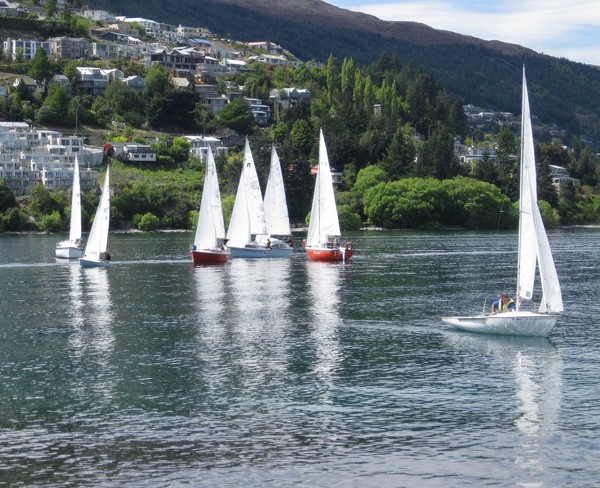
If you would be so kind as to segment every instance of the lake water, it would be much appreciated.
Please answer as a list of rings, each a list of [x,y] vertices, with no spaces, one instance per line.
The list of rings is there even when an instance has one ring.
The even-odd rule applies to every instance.
[[[440,320],[441,315],[477,313],[503,290],[515,290],[515,233],[465,233],[362,232],[351,236],[357,253],[349,264],[310,263],[302,252],[281,260],[235,260],[223,267],[192,268],[187,254],[191,233],[111,234],[112,270],[81,270],[78,264],[57,263],[52,254],[58,236],[0,235],[0,486],[458,487],[467,486],[584,487],[600,484],[600,330],[600,229],[570,229],[549,233],[567,309],[547,340],[477,335],[456,331]]]

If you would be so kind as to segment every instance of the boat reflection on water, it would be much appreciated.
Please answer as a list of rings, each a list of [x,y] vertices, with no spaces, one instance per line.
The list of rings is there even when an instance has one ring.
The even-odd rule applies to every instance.
[[[471,354],[490,356],[500,361],[502,369],[500,378],[506,379],[506,373],[512,374],[514,381],[514,394],[510,404],[500,408],[510,408],[510,405],[516,405],[516,411],[506,413],[514,419],[515,432],[517,440],[514,447],[515,476],[517,485],[536,486],[543,486],[548,471],[547,458],[552,449],[552,437],[557,428],[561,397],[563,363],[560,353],[548,339],[541,337],[485,336],[478,334],[451,333],[445,336],[453,346],[462,350],[469,349]],[[510,382],[503,382],[499,387],[510,386]]]
[[[321,381],[322,385],[327,391],[332,387],[336,373],[340,367],[343,357],[339,334],[342,321],[339,311],[340,307],[340,280],[344,267],[337,263],[307,261],[306,263],[309,298],[311,302],[312,322],[312,337],[315,350],[316,361],[313,369]]]
[[[83,352],[84,338],[84,315],[83,310],[84,304],[83,300],[82,277],[82,271],[77,262],[75,266],[71,262],[68,267],[69,275],[69,303],[70,321],[72,332],[69,337],[69,344],[74,357],[81,357]]]
[[[95,376],[97,380],[92,386],[94,393],[102,397],[104,401],[109,402],[115,388],[117,375],[113,370],[113,366],[111,361],[115,343],[115,337],[113,329],[113,311],[109,280],[107,268],[96,267],[94,268],[82,268],[83,282],[84,322],[86,338],[84,348],[87,360],[92,360],[97,371]]]

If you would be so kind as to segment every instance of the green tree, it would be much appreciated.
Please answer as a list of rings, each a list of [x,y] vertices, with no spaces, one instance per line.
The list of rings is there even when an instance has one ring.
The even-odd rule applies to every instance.
[[[17,207],[18,205],[16,198],[14,194],[8,187],[4,179],[0,179],[0,213],[4,213],[11,208]]]
[[[153,214],[149,212],[147,212],[139,218],[137,225],[138,229],[146,232],[150,231],[154,231],[158,229],[160,224],[160,219]]]
[[[157,64],[154,64],[148,69],[145,80],[144,95],[150,98],[156,96],[163,96],[168,92],[172,90],[167,71],[161,66]]]
[[[40,231],[45,232],[53,233],[60,232],[62,225],[61,215],[57,209],[50,214],[42,215],[38,223],[38,227]]]
[[[50,214],[56,210],[59,210],[59,206],[48,189],[42,184],[38,184],[30,191],[31,200],[30,207],[33,214],[39,216]]]
[[[17,47],[15,54],[15,58],[14,58],[20,69],[22,68],[22,65],[25,59],[24,54],[23,48],[19,47],[18,49]]]
[[[247,101],[242,98],[238,98],[227,104],[218,116],[216,122],[216,126],[219,128],[229,128],[243,135],[251,135],[254,131],[256,127],[256,123],[254,117],[250,111],[250,107]]]
[[[377,185],[377,184],[387,182],[388,176],[386,172],[378,166],[374,165],[371,165],[359,170],[353,189],[353,190],[362,195],[370,188]]]
[[[54,16],[56,14],[57,10],[57,0],[45,0],[45,13],[46,17],[50,18]]]
[[[290,133],[290,137],[293,147],[302,155],[308,156],[314,144],[315,137],[314,136],[314,131],[306,119],[297,119],[293,124]]]
[[[45,50],[40,45],[37,49],[29,64],[29,69],[28,73],[30,77],[39,82],[44,84],[47,88],[48,84],[55,72],[54,67]]]
[[[406,139],[403,134],[401,129],[398,129],[392,139],[379,165],[387,174],[391,180],[398,179],[402,177],[411,175],[413,171],[414,161],[416,152],[411,139]]]
[[[67,118],[69,105],[69,99],[62,85],[55,81],[50,84],[47,95],[41,107],[36,111],[35,120],[41,124],[49,124],[64,125]]]

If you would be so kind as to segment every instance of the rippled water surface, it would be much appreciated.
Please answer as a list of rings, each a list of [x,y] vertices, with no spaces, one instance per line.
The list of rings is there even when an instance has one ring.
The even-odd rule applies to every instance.
[[[600,479],[600,388],[599,383],[600,229],[577,229],[550,232],[566,310],[548,339],[506,338],[457,332],[439,320],[442,315],[477,313],[502,291],[515,289],[515,234],[365,232],[351,236],[357,252],[349,264],[307,263],[303,252],[283,260],[235,260],[223,267],[192,268],[186,254],[191,234],[115,234],[110,237],[112,270],[81,270],[78,264],[59,263],[52,257],[57,236],[0,236],[0,486],[110,486],[377,487],[522,486],[533,487],[594,486]]]

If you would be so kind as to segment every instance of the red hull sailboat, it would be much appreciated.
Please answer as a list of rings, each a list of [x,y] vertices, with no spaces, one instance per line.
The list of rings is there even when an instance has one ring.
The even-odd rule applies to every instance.
[[[316,179],[307,238],[305,244],[306,253],[309,260],[318,261],[345,261],[351,258],[353,254],[352,242],[340,245],[339,238],[341,234],[328,156],[322,129],[320,133],[319,156],[319,164]]]

